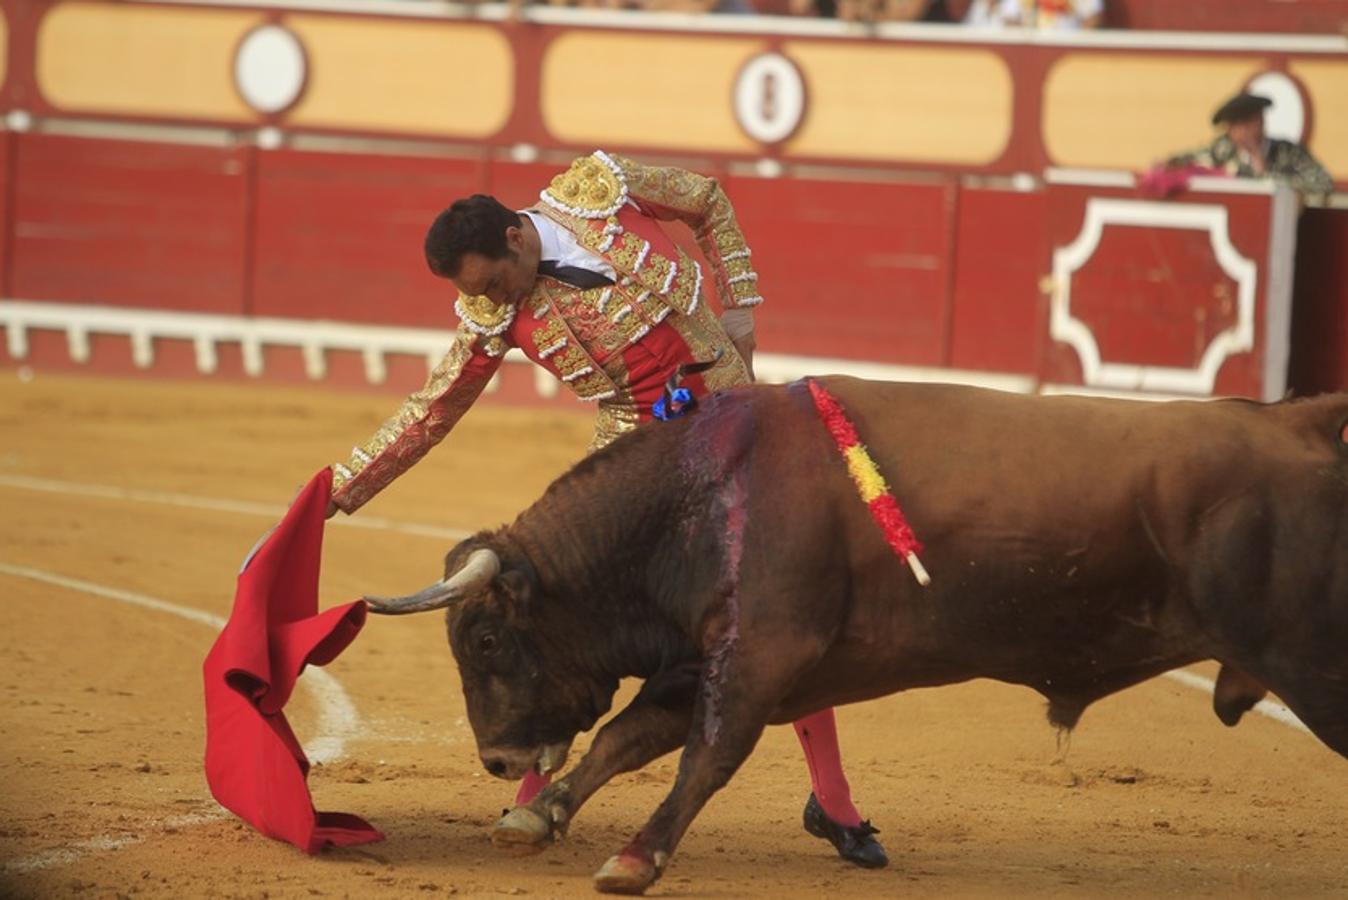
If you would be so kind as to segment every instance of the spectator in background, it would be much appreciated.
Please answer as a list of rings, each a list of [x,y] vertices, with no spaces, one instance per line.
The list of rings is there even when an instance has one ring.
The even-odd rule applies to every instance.
[[[1103,0],[973,0],[964,18],[966,24],[985,27],[1022,26],[1048,30],[1068,30],[1095,29],[1102,25],[1104,11]]]
[[[825,18],[834,18],[837,14],[837,0],[787,0],[784,9],[785,13],[795,16],[813,16]]]
[[[636,8],[648,11],[663,12],[752,14],[756,11],[750,0],[636,0]]]
[[[950,22],[945,0],[790,0],[788,10],[793,15],[811,15],[857,22]]]
[[[751,14],[756,12],[752,0],[505,0],[514,11],[532,5],[609,10],[613,9],[687,13],[730,13]]]
[[[966,13],[963,21],[969,25],[979,27],[1001,27],[1013,24],[1013,19],[1008,16],[1007,3],[1003,0],[973,0]],[[1018,16],[1019,8],[1017,3],[1014,11]]]
[[[1188,153],[1176,155],[1165,163],[1167,169],[1201,168],[1215,170],[1237,177],[1254,178],[1269,178],[1285,183],[1303,195],[1324,195],[1334,191],[1333,179],[1321,164],[1300,143],[1266,137],[1263,111],[1273,103],[1269,98],[1241,92],[1223,103],[1212,115],[1212,124],[1224,130],[1210,145]]]
[[[619,9],[634,9],[637,5],[639,0],[505,0],[511,15],[518,16],[527,6],[541,6],[606,10]],[[477,0],[469,0],[470,3]]]

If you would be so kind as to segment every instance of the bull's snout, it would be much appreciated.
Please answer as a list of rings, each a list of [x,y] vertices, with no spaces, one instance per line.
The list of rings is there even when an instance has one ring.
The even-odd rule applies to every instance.
[[[524,752],[512,752],[508,750],[488,750],[480,752],[480,758],[487,772],[495,777],[510,780],[517,780],[523,777],[529,768],[533,765],[535,754]]]
[[[530,748],[507,747],[479,748],[479,756],[486,770],[493,776],[508,780],[519,780],[531,769],[541,774],[550,774],[559,770],[565,763],[569,752],[571,740]]]

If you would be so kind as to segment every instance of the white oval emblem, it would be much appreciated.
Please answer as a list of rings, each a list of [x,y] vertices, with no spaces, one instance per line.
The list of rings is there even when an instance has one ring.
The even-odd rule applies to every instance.
[[[794,133],[803,119],[806,100],[804,80],[799,70],[791,60],[778,53],[764,53],[754,57],[739,71],[734,88],[734,112],[738,122],[747,135],[761,143],[772,144],[785,140]]]
[[[1269,98],[1273,103],[1265,114],[1265,129],[1268,137],[1300,142],[1304,133],[1305,123],[1305,106],[1301,91],[1289,76],[1281,72],[1266,72],[1254,78],[1246,88],[1249,93]]]
[[[297,100],[304,86],[307,75],[307,64],[305,52],[298,38],[286,27],[267,23],[249,32],[240,44],[235,57],[234,72],[237,89],[242,97],[255,111],[265,114],[275,114],[287,108]]]

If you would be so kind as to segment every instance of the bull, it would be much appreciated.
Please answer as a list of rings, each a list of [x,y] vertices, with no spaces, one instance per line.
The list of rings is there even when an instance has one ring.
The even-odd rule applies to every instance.
[[[750,386],[717,395],[686,419],[643,427],[576,465],[509,526],[476,534],[447,554],[444,580],[408,598],[367,598],[376,612],[397,614],[447,607],[448,634],[482,761],[489,773],[507,779],[562,767],[572,740],[607,712],[621,677],[646,679],[636,698],[602,728],[575,768],[498,823],[492,838],[503,845],[540,846],[565,830],[583,803],[611,777],[683,748],[673,788],[638,834],[594,875],[599,891],[641,893],[658,878],[695,815],[746,759],[767,724],[789,722],[822,708],[983,677],[1028,686],[1046,697],[1050,722],[1070,730],[1091,702],[1179,666],[1211,658],[1222,664],[1214,710],[1230,726],[1271,689],[1334,751],[1348,752],[1348,394],[1264,404],[1241,400],[1157,403],[1081,397],[1028,397],[959,386],[878,383],[833,376],[820,380],[845,408],[916,532],[933,583],[922,588],[895,554],[860,499],[804,385]]]

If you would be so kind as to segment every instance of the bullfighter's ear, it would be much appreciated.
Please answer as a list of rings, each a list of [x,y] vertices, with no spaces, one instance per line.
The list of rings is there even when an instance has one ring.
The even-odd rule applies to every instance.
[[[507,614],[512,624],[519,624],[528,619],[532,594],[531,584],[527,575],[519,569],[507,568],[498,575],[496,581],[502,591],[509,599]]]

